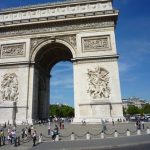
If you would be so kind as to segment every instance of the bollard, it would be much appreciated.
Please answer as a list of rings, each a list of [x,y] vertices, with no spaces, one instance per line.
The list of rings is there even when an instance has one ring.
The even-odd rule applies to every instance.
[[[76,139],[75,138],[74,132],[72,132],[71,137],[71,139],[72,141]]]
[[[104,132],[102,130],[101,135],[101,139],[104,139]]]
[[[118,133],[117,130],[115,130],[114,137],[118,137]]]
[[[57,134],[55,140],[55,141],[59,141],[59,134]]]
[[[128,128],[126,133],[128,137],[129,135],[130,137],[130,132]]]
[[[20,135],[18,138],[18,146],[20,146]]]
[[[138,129],[137,131],[137,135],[141,135],[141,130]]]
[[[87,132],[86,137],[87,140],[90,140],[91,138],[90,134],[91,133]]]
[[[150,130],[148,126],[147,129],[147,134],[150,134]]]

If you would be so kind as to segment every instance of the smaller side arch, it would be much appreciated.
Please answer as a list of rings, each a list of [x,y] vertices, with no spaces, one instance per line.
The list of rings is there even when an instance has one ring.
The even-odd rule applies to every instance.
[[[48,39],[50,40],[46,40],[39,44],[33,51],[30,58],[31,62],[34,62],[35,60],[36,55],[39,51],[39,50],[48,44],[55,43],[63,44],[65,46],[69,49],[72,54],[73,58],[77,57],[76,56],[75,49],[67,42],[63,40],[59,39]]]

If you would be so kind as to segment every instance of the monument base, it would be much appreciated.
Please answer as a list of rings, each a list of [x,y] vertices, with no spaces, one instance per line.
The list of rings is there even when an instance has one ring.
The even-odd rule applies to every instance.
[[[82,124],[84,122],[87,124],[101,124],[103,122],[108,123],[112,123],[112,121],[116,122],[120,121],[118,122],[125,122],[126,120],[123,116],[119,116],[117,117],[108,117],[104,118],[106,117],[102,118],[87,118],[89,117],[85,118],[74,118],[72,123],[75,124]]]

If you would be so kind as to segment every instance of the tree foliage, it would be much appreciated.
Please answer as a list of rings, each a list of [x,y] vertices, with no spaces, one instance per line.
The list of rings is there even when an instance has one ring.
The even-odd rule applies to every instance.
[[[49,108],[49,114],[50,116],[65,117],[73,117],[74,115],[74,108],[70,106],[64,105],[50,105]]]
[[[145,104],[143,107],[139,108],[133,105],[129,105],[127,109],[123,108],[123,113],[126,114],[134,115],[135,114],[142,114],[140,115],[146,114],[150,114],[150,104]]]
[[[150,104],[146,104],[145,106],[144,104],[143,110],[144,114],[150,114]]]

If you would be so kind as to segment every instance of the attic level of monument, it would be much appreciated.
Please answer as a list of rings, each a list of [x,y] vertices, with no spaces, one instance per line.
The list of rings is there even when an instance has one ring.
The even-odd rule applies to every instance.
[[[1,11],[0,14],[0,25],[1,27],[6,26],[15,26],[18,24],[33,24],[41,22],[52,22],[58,20],[60,21],[76,19],[81,19],[91,17],[89,18],[96,17],[116,16],[118,15],[118,11],[117,10],[113,10],[112,7],[111,1],[92,0],[93,1],[84,1],[71,2],[73,3],[67,2],[63,3],[60,5],[40,6],[42,7],[36,6],[38,7],[25,8],[27,9],[21,8],[16,10],[14,9],[7,11]]]
[[[69,6],[77,4],[79,4],[92,3],[92,4],[98,1],[99,2],[103,3],[107,2],[111,2],[114,0],[63,0],[61,1],[55,2],[51,2],[42,4],[30,5],[18,7],[14,7],[10,8],[0,9],[0,13],[2,12],[6,12],[6,13],[14,11],[15,12],[20,12],[18,11],[23,10],[25,11],[30,9],[33,10],[41,8],[58,7],[62,7],[62,5],[65,6]]]

